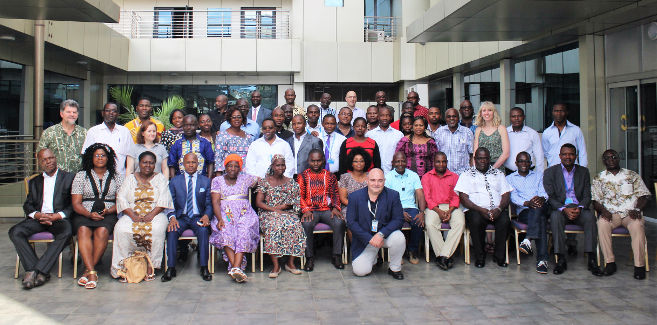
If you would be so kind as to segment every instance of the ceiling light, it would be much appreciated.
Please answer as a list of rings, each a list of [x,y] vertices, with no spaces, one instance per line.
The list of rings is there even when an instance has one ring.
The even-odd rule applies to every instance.
[[[650,40],[657,40],[657,22],[653,22],[649,24],[647,30],[647,34]]]
[[[0,35],[0,40],[15,41],[15,39],[16,39],[14,35]]]

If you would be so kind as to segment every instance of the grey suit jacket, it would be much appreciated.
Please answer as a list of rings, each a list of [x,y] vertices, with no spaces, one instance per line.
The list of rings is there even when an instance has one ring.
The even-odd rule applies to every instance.
[[[263,107],[261,106],[256,117],[256,122],[260,127],[265,118],[271,117],[272,111],[272,109]],[[252,116],[252,111],[253,107],[249,110],[248,117],[251,118]]]
[[[286,139],[291,148],[294,155],[295,155],[297,166],[297,174],[300,174],[308,168],[308,158],[309,154],[312,149],[318,149],[323,150],[323,141],[317,137],[307,134],[306,133],[297,154],[295,154],[294,141],[295,136],[290,137]]]
[[[565,205],[564,203],[566,199],[566,187],[561,165],[560,164],[550,167],[544,171],[543,182],[545,190],[548,195],[548,199],[551,209],[557,210]],[[575,194],[579,202],[579,205],[587,209],[589,208],[591,201],[591,190],[589,170],[585,167],[579,165],[575,165],[575,172],[573,178]]]

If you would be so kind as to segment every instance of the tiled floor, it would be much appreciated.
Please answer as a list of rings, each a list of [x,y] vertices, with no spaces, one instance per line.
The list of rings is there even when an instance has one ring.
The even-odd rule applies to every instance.
[[[584,258],[570,259],[568,272],[560,276],[536,274],[532,257],[523,257],[521,266],[516,265],[513,253],[510,267],[502,270],[489,260],[484,270],[465,265],[460,254],[454,268],[447,273],[423,261],[416,265],[404,264],[405,281],[393,280],[383,268],[377,273],[364,278],[357,278],[351,274],[350,266],[339,272],[329,264],[327,250],[322,250],[314,272],[296,276],[283,272],[277,280],[267,279],[267,272],[249,273],[250,281],[244,284],[233,283],[222,271],[226,267],[218,263],[214,281],[204,282],[199,277],[195,258],[191,258],[185,267],[178,267],[178,277],[169,283],[153,282],[128,285],[110,279],[108,272],[111,250],[106,253],[101,270],[99,287],[95,290],[86,290],[77,286],[72,277],[72,266],[66,258],[63,278],[54,278],[44,286],[29,291],[21,290],[20,280],[13,280],[15,256],[13,247],[5,234],[0,239],[0,324],[42,324],[46,323],[85,324],[275,324],[287,323],[304,324],[384,324],[483,323],[517,324],[532,323],[557,324],[654,324],[657,316],[657,268],[643,281],[633,280],[629,254],[629,239],[615,239],[619,272],[611,278],[596,278],[587,271]],[[656,224],[648,223],[650,262],[655,266]],[[0,233],[6,234],[11,222],[0,223]]]

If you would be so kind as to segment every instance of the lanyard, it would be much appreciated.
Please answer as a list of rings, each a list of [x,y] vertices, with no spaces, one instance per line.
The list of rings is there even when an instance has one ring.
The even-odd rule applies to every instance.
[[[329,149],[329,159],[330,159],[332,152],[332,148],[334,145],[336,140],[334,135],[333,140],[330,144]],[[333,133],[329,134],[327,134],[327,141],[330,140],[332,134],[336,132],[334,131]]]
[[[374,220],[376,220],[376,213],[378,208],[378,204],[375,204],[374,210],[372,210],[371,202],[368,198],[368,208],[373,217]]]

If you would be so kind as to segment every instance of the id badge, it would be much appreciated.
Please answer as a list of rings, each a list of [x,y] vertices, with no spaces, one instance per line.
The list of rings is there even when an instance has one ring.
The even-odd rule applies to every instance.
[[[328,159],[327,163],[328,162],[330,164],[334,164],[334,160],[332,159]]]
[[[374,219],[372,222],[371,231],[373,232],[377,232],[378,230],[378,220]]]
[[[572,198],[566,198],[565,203],[564,201],[565,205],[574,204],[574,202]]]

